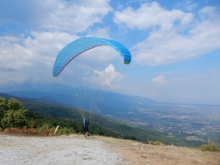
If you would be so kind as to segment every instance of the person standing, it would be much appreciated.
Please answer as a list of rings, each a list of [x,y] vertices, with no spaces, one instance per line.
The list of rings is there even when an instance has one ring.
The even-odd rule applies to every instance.
[[[90,119],[88,119],[84,118],[83,121],[83,128],[85,136],[85,137],[90,136],[89,132],[89,128],[88,128],[90,123]]]

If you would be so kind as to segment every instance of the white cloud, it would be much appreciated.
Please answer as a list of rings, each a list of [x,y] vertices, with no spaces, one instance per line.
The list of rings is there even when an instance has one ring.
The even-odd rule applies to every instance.
[[[119,88],[119,86],[115,85],[115,82],[120,81],[123,77],[123,75],[115,71],[115,69],[113,65],[111,64],[102,71],[96,70],[94,71],[97,76],[98,82],[100,82],[100,85],[104,87],[105,88],[110,89],[114,89],[114,90]]]
[[[198,13],[201,19],[205,21],[208,19],[211,20],[212,19],[214,19],[219,16],[215,13],[216,8],[215,7],[207,6],[203,8],[198,11]]]
[[[40,83],[43,82],[47,83],[51,81],[53,64],[55,60],[57,54],[61,49],[64,46],[69,42],[79,37],[78,36],[70,35],[69,33],[49,32],[32,32],[33,38],[28,37],[27,39],[22,36],[16,37],[0,37],[0,69],[1,80],[0,83],[1,85],[9,83],[13,84],[14,83],[21,83],[29,81],[32,82],[36,82]]]
[[[0,23],[17,23],[25,27],[30,28],[34,30],[45,29],[52,29],[65,31],[76,32],[82,32],[86,30],[90,26],[94,25],[94,23],[98,23],[102,22],[102,18],[109,13],[113,9],[109,5],[109,0],[98,0],[94,3],[93,1],[81,0],[72,0],[68,1],[62,0],[53,1],[49,0],[40,1],[30,0],[24,0],[16,1],[12,0],[8,0],[1,3],[0,8]]]
[[[202,14],[209,14],[213,13],[216,9],[215,8],[210,6],[207,6],[199,10],[199,13]]]
[[[158,85],[166,84],[167,83],[164,76],[160,75],[156,77],[151,80],[152,81]]]
[[[188,1],[185,1],[177,3],[178,8],[182,8],[188,10],[186,11],[191,11],[197,7],[197,4],[195,3],[191,0],[186,0]]]
[[[151,2],[153,3],[146,3],[141,5],[139,9],[134,9],[130,7],[129,7],[122,11],[117,11],[114,13],[115,17],[114,18],[114,22],[118,24],[126,24],[130,29],[134,29],[136,28],[141,30],[145,30],[149,28],[152,28],[156,26],[161,26],[161,28],[165,29],[169,28],[173,26],[175,21],[178,21],[183,25],[187,24],[191,22],[194,16],[190,13],[186,13],[180,10],[176,10],[174,9],[170,11],[163,8],[156,2]]]
[[[73,86],[77,86],[84,89],[88,87],[93,89],[96,90],[118,90],[120,89],[120,85],[118,85],[120,82],[124,77],[121,73],[117,72],[113,64],[105,65],[105,68],[96,66],[94,67],[86,65],[84,65],[81,63],[76,62],[74,58],[74,64],[72,63],[73,64],[70,63],[59,76],[66,85]]]
[[[110,40],[109,32],[109,28],[99,28],[95,30],[90,30],[89,28],[87,36],[90,37],[94,37],[109,38]]]
[[[172,63],[177,61],[186,59],[203,54],[216,49],[220,48],[220,44],[219,40],[220,36],[220,16],[215,13],[215,8],[211,7],[206,7],[200,10],[199,13],[201,17],[193,19],[192,13],[186,13],[182,11],[178,10],[167,10],[162,8],[155,2],[152,3],[142,4],[140,8],[135,10],[131,8],[128,8],[120,12],[115,12],[115,22],[119,24],[123,24],[127,25],[127,27],[132,29],[136,28],[146,30],[146,34],[149,27],[153,30],[149,33],[149,37],[135,45],[133,47],[131,50],[133,55],[133,60],[137,63],[144,65],[152,65],[150,66]]]
[[[28,66],[34,65],[34,63],[43,62],[45,62],[49,60],[49,59],[54,61],[57,53],[65,45],[71,41],[79,37],[77,36],[71,35],[67,33],[51,32],[32,32],[33,38],[27,37],[29,38],[24,38],[23,36],[17,37],[0,37],[1,47],[0,51],[0,56],[2,60],[3,64],[4,67],[9,68],[19,69],[24,68]]]
[[[186,1],[186,7],[188,11],[190,11],[194,9],[194,8],[198,6],[191,0],[187,0],[189,1]]]

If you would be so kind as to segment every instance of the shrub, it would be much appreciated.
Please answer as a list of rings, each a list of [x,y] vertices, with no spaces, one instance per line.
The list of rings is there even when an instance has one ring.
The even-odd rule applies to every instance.
[[[44,130],[48,130],[52,127],[48,124],[43,124],[45,125],[39,126],[37,128],[38,133],[39,132],[43,132]]]
[[[73,128],[69,128],[65,127],[63,128],[59,128],[57,131],[56,135],[69,135],[73,133],[76,133],[74,129]]]
[[[158,141],[148,141],[147,144],[158,145],[164,145],[161,141],[157,140]]]
[[[199,147],[200,150],[205,151],[218,152],[220,152],[220,149],[214,144],[206,144],[208,145],[203,145]]]

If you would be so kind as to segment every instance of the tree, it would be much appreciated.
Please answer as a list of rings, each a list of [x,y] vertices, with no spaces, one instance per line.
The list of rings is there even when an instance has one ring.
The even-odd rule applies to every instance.
[[[12,127],[21,128],[27,126],[27,121],[25,116],[26,110],[22,109],[18,109],[20,110],[8,110],[5,114],[2,120],[1,119],[1,124],[3,128]]]
[[[16,127],[20,128],[28,126],[27,125],[27,120],[25,115],[26,111],[27,110],[21,109],[18,110],[13,113],[14,121],[13,125]]]
[[[6,112],[2,120],[1,119],[1,124],[3,128],[12,127],[11,123],[13,123],[13,110],[10,110]]]
[[[17,100],[18,99],[12,98],[8,100],[8,109],[10,110],[14,110],[23,109],[22,104],[22,102]]]
[[[7,103],[6,99],[1,97],[0,98],[0,109],[4,111],[7,110],[8,110]]]
[[[22,102],[17,100],[18,99],[13,98],[9,99],[8,102],[4,98],[0,98],[0,123],[2,128],[12,127],[21,128],[27,126],[27,120],[25,114],[26,116],[26,111],[22,106]]]
[[[4,116],[5,113],[8,108],[7,107],[7,103],[5,98],[1,98],[0,96],[0,122]],[[0,123],[0,128],[1,126],[1,121]]]

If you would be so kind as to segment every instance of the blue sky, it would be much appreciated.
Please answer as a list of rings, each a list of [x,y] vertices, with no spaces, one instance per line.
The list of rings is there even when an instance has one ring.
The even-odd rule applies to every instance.
[[[145,0],[98,0],[94,1],[78,0],[46,0],[42,1],[28,0],[1,0],[0,5],[0,91],[5,92],[15,90],[30,90],[30,88],[25,88],[25,85],[33,86],[33,88],[38,89],[45,84],[51,86],[60,82],[52,77],[52,68],[58,52],[67,44],[72,41],[81,37],[86,37],[90,36],[107,38],[119,41],[129,49],[132,55],[132,63],[128,66],[121,65],[122,62],[117,52],[108,47],[101,47],[86,53],[85,57],[90,55],[96,58],[88,58],[84,59],[83,63],[89,66],[99,63],[106,64],[102,69],[92,71],[99,77],[97,83],[101,86],[103,85],[116,92],[147,97],[159,101],[179,103],[220,104],[220,9],[220,1],[216,0],[173,0],[167,1],[161,0],[157,1]]]

